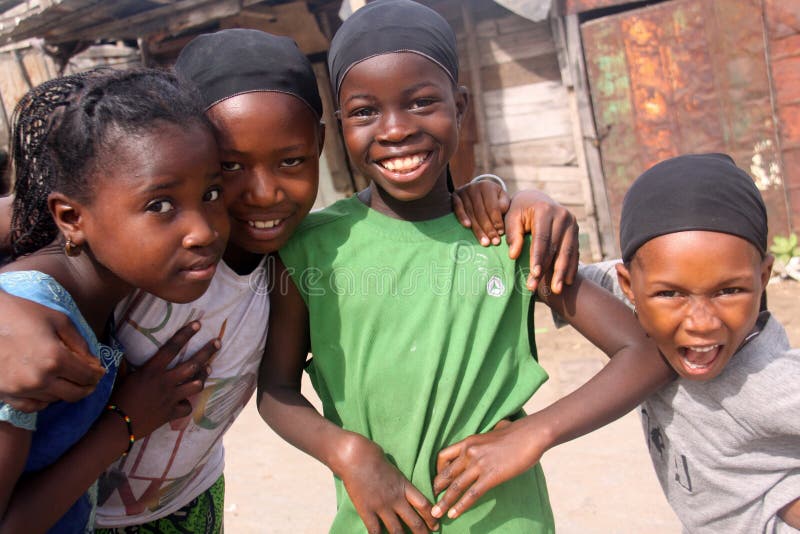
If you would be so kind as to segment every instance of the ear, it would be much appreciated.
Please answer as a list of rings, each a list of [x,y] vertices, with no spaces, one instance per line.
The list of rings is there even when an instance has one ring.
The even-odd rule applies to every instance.
[[[618,263],[616,266],[618,282],[622,291],[634,307],[636,307],[636,303],[634,294],[632,290],[631,278],[629,270],[624,263]]]
[[[761,278],[762,288],[766,289],[768,283],[771,275],[774,261],[774,256],[770,254],[767,254],[762,261],[761,266]]]
[[[469,99],[469,90],[464,86],[458,86],[454,93],[457,115],[457,122],[459,129],[468,109]]]
[[[85,215],[85,208],[82,204],[67,196],[61,193],[51,193],[48,197],[48,207],[56,225],[64,236],[69,239],[76,245],[80,246],[85,244],[86,238],[84,231]]]

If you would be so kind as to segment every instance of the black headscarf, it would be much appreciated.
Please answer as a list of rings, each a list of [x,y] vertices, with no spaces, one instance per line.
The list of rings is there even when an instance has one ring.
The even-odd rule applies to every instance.
[[[309,61],[292,39],[250,29],[229,29],[214,33],[201,35],[189,42],[182,50],[174,67],[177,74],[195,84],[200,90],[206,109],[230,97],[249,92],[279,92],[292,95],[302,100],[320,119],[323,111],[315,75]]]
[[[422,55],[440,66],[456,84],[458,77],[458,60],[455,34],[445,19],[434,10],[410,0],[376,0],[359,9],[344,22],[333,38],[328,57],[328,62],[334,93],[338,102],[340,86],[348,71],[356,64],[366,59],[382,54],[400,52],[412,52]]]
[[[629,262],[640,247],[649,240],[662,235],[684,231],[701,230],[725,233],[741,237],[756,246],[762,255],[766,254],[768,226],[766,209],[761,195],[750,176],[736,165],[729,155],[722,154],[701,154],[679,156],[659,163],[643,173],[631,186],[624,199],[620,225],[620,239],[623,261]]]

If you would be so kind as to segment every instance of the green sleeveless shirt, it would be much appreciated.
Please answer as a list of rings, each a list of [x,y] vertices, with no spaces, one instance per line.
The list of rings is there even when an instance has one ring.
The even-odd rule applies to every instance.
[[[438,451],[472,434],[487,432],[503,418],[520,416],[522,406],[548,377],[535,359],[532,318],[532,295],[525,287],[528,259],[527,246],[518,265],[508,259],[507,245],[485,248],[450,215],[424,222],[402,221],[385,216],[352,198],[340,201],[322,211],[310,214],[279,254],[308,306],[313,358],[308,370],[323,404],[325,417],[346,429],[364,435],[380,445],[388,458],[432,501]],[[538,466],[488,492],[474,507],[455,520],[443,519],[441,533],[553,532],[553,522],[543,476]],[[338,509],[330,532],[348,534],[366,531],[340,480],[336,480]]]

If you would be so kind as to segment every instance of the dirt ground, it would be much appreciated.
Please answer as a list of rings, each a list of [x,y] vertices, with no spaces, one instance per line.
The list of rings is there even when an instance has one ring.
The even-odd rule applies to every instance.
[[[619,533],[676,534],[680,532],[680,525],[664,499],[650,464],[637,415],[633,411],[612,424],[584,437],[549,451],[542,459],[558,530],[561,534],[606,534]],[[261,421],[254,404],[247,408],[226,436],[226,482],[225,531],[235,534],[325,533],[335,510],[335,500],[332,477],[322,465],[282,441]],[[541,362],[551,378],[525,407],[529,411],[543,407],[577,387],[604,365],[605,357],[569,326],[556,331],[545,306],[539,306],[535,315],[537,327],[536,339]],[[780,282],[768,286],[769,308],[787,329],[792,346],[800,346],[800,283]],[[307,396],[316,400],[312,389],[305,383]]]

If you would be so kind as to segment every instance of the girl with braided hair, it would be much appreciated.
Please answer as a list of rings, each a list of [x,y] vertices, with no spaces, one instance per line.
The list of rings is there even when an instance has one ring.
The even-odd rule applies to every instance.
[[[12,221],[13,261],[0,270],[0,290],[67,314],[106,371],[94,391],[76,403],[56,402],[34,414],[23,413],[0,401],[0,532],[92,532],[97,478],[109,465],[131,448],[133,442],[161,425],[190,413],[188,398],[202,390],[210,357],[219,347],[219,340],[212,340],[192,358],[167,370],[176,347],[166,345],[142,368],[115,381],[123,352],[115,340],[114,323],[108,321],[116,304],[137,287],[172,302],[190,302],[205,293],[226,244],[229,224],[221,195],[220,166],[213,134],[195,95],[169,74],[151,70],[118,71],[102,70],[54,79],[31,90],[16,106],[12,146],[16,188]],[[171,340],[173,345],[182,345],[200,328],[196,320]]]

